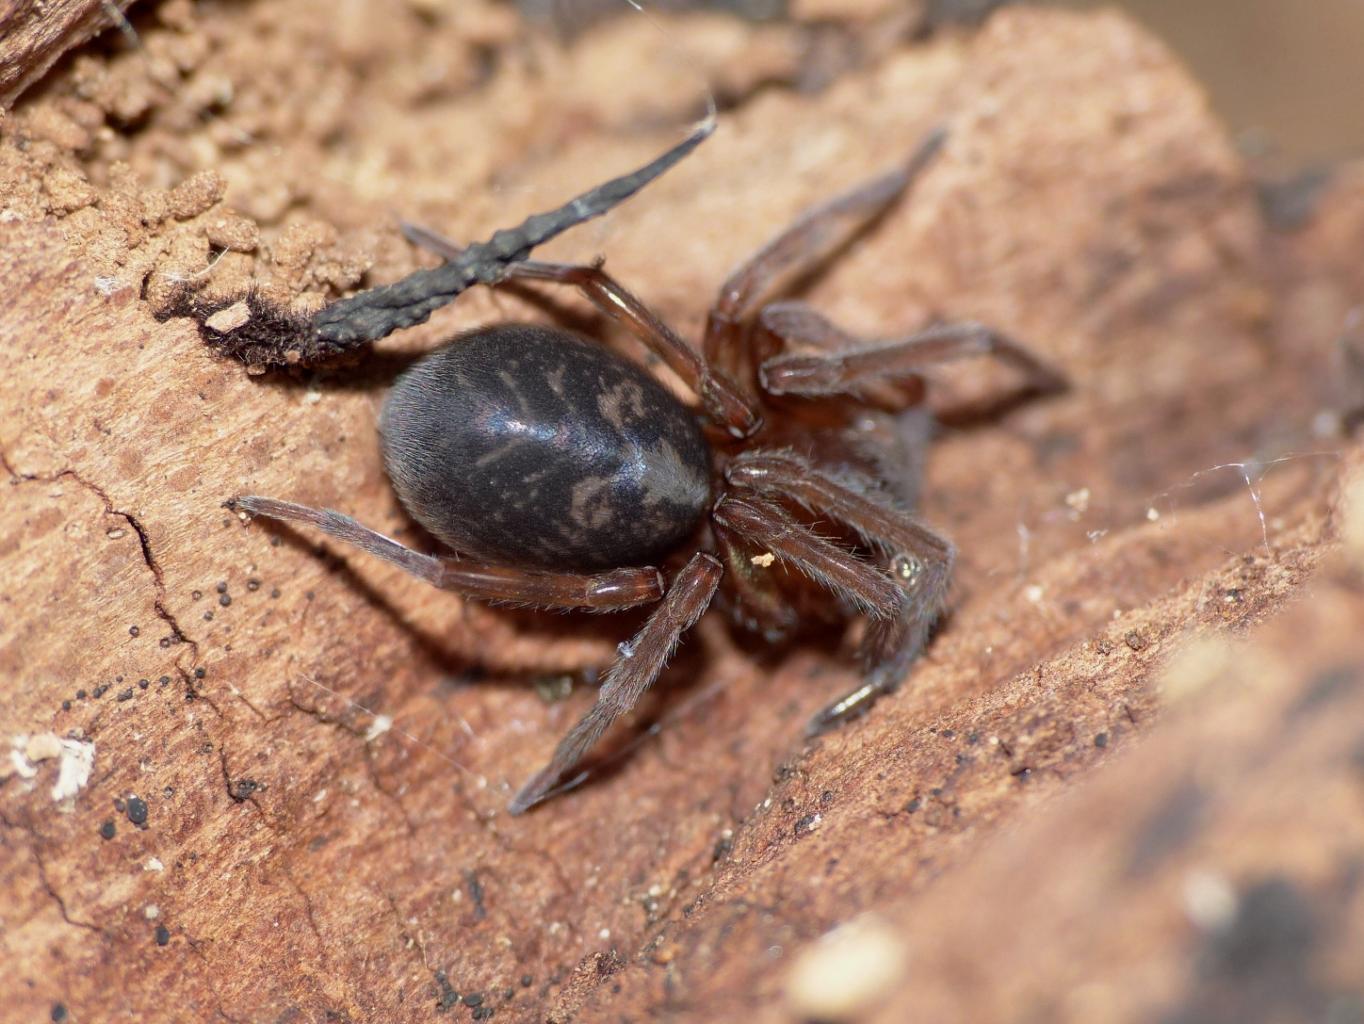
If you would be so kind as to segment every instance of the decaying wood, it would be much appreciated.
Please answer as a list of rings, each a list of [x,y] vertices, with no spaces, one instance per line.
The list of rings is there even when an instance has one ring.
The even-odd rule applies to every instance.
[[[6,110],[65,53],[122,20],[132,0],[7,0],[0,8],[0,111]]]
[[[503,5],[259,3],[189,10],[168,2],[143,29],[144,49],[75,64],[24,97],[0,139],[0,679],[0,737],[0,945],[8,977],[0,1018],[32,1021],[61,1007],[75,1020],[420,1020],[494,1010],[496,1019],[1052,1019],[1235,1020],[1264,977],[1281,979],[1286,1021],[1359,995],[1359,819],[1360,525],[1341,510],[1339,481],[1361,462],[1350,435],[1360,397],[1349,311],[1363,299],[1364,189],[1342,174],[1314,222],[1289,239],[1266,228],[1245,170],[1190,80],[1163,48],[1119,16],[1005,9],[979,31],[881,50],[814,94],[795,90],[804,29],[702,18],[604,23],[561,52],[527,41]],[[804,206],[901,159],[930,126],[951,122],[951,141],[914,193],[804,291],[847,329],[884,337],[943,315],[1003,325],[1072,376],[1071,393],[991,419],[968,414],[996,380],[981,366],[939,380],[935,400],[951,425],[931,454],[924,511],[963,551],[952,618],[904,687],[863,720],[806,746],[801,724],[854,677],[837,647],[812,643],[776,657],[747,647],[712,616],[680,653],[657,698],[587,786],[520,819],[504,813],[511,792],[592,697],[546,700],[564,673],[606,662],[630,621],[507,614],[463,603],[316,537],[242,524],[221,503],[244,491],[339,507],[381,530],[413,536],[383,479],[373,427],[381,387],[408,358],[456,330],[498,317],[592,319],[570,295],[543,304],[477,291],[357,364],[328,374],[253,378],[206,352],[189,323],[155,321],[154,306],[187,279],[222,294],[255,282],[278,298],[312,305],[419,265],[396,229],[399,217],[473,239],[636,164],[674,139],[700,108],[696,69],[765,68],[731,90],[716,138],[606,221],[552,243],[549,258],[608,257],[611,269],[691,338],[725,272]],[[858,962],[892,965],[880,982],[828,966],[840,940]],[[877,917],[821,944],[818,936],[873,909]],[[627,88],[656,68],[667,89]]]

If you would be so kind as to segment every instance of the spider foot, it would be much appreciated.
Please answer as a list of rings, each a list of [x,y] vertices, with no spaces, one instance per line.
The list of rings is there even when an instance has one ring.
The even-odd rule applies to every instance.
[[[873,679],[865,682],[818,712],[811,718],[806,727],[806,737],[815,737],[866,713],[879,698],[895,691],[899,685],[899,680]]]

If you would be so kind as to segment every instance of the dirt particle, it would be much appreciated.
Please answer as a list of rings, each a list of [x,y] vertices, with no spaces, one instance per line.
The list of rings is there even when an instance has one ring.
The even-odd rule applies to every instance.
[[[529,974],[524,974],[520,979],[521,987],[527,988],[531,987],[534,982],[533,976]]]
[[[112,840],[116,834],[116,828],[113,820],[109,819],[103,822],[99,828],[99,834],[105,840]]]
[[[474,921],[481,921],[487,918],[487,912],[484,900],[485,894],[483,886],[475,871],[468,871],[465,873],[467,888],[474,907]]]
[[[1136,631],[1130,631],[1125,635],[1124,640],[1128,647],[1134,651],[1142,651],[1147,645],[1146,640]]]
[[[54,1003],[50,1011],[50,1020],[56,1024],[60,1024],[68,1019],[68,1012],[63,1003]]]
[[[462,1001],[466,1006],[473,1007],[478,1007],[484,1002],[484,996],[479,993],[471,993],[464,996]]]
[[[131,686],[117,693],[116,700],[119,702],[124,702],[133,698],[134,690]]]
[[[920,810],[922,806],[922,802],[919,797],[915,797],[907,802],[904,809],[906,813],[913,814]]]
[[[216,586],[216,592],[220,594],[226,594],[228,590],[228,585],[226,581],[221,581]]]
[[[245,253],[253,252],[258,246],[260,240],[259,229],[254,222],[235,213],[225,212],[209,223],[206,227],[206,235],[210,244],[216,248]]]
[[[252,779],[247,778],[238,780],[231,785],[230,790],[231,798],[238,803],[243,802],[250,798],[254,793],[263,788],[260,783]]]
[[[138,680],[138,687],[144,690],[148,689],[150,684],[150,680],[146,678],[142,678]]]
[[[248,580],[246,585],[248,590],[253,592],[259,590],[261,586],[261,581],[258,579],[252,578]]]
[[[128,798],[126,811],[129,821],[135,826],[141,828],[145,827],[148,817],[149,809],[147,803],[142,799],[134,795]]]
[[[890,924],[873,915],[866,915],[842,924],[802,950],[796,958],[786,985],[787,1004],[800,1019],[828,1021],[845,1021],[860,1018],[884,999],[903,975],[907,954],[903,940]]]
[[[1102,749],[1107,747],[1110,738],[1106,732],[1101,732],[1096,734],[1093,741],[1096,748]]]
[[[717,862],[727,856],[732,852],[734,844],[732,834],[724,834],[715,844],[712,853],[712,860]]]
[[[205,212],[222,198],[226,188],[226,181],[216,170],[205,170],[192,175],[170,191],[168,198],[169,213],[178,220],[186,220]]]
[[[167,675],[163,675],[158,679],[160,686],[167,686],[170,682],[170,677]]]
[[[437,1006],[438,1011],[446,1011],[457,1005],[460,999],[460,995],[450,984],[447,972],[443,970],[437,970],[434,975],[439,991]]]
[[[202,591],[198,590],[193,590],[191,593],[192,600],[197,601],[203,597]]]
[[[219,596],[218,602],[220,606],[227,607],[231,605],[232,601],[231,596],[225,593]]]
[[[169,944],[171,936],[169,929],[164,925],[158,925],[155,930],[154,935],[155,941],[157,945],[163,947]]]
[[[76,698],[79,700],[85,700],[87,697],[87,692],[84,688],[76,690]]]
[[[201,680],[206,677],[206,669],[201,666],[194,669],[194,679]]]
[[[135,638],[140,635],[140,628],[136,625],[131,625],[128,630],[130,636]]]
[[[817,813],[813,813],[803,817],[796,822],[793,829],[794,834],[798,839],[815,831],[819,826],[822,819],[821,815]]]

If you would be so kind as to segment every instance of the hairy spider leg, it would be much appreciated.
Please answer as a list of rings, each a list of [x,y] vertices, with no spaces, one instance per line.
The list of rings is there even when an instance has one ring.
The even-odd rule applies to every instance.
[[[938,363],[979,356],[989,356],[1021,372],[1029,392],[1050,393],[1065,389],[1066,379],[1021,344],[993,328],[972,321],[937,325],[897,340],[871,344],[827,355],[785,354],[765,359],[758,370],[764,390],[771,394],[812,397],[860,393],[868,386],[891,379],[914,380],[925,367]],[[821,322],[842,339],[848,336],[812,310],[785,306],[763,316],[763,328],[784,340],[802,342],[819,333]]]
[[[664,596],[662,574],[654,567],[622,568],[594,574],[562,573],[526,570],[465,559],[446,559],[417,552],[339,512],[258,496],[241,496],[228,503],[229,507],[256,516],[311,525],[329,536],[355,546],[440,589],[452,591],[485,602],[558,609],[584,609],[594,611],[615,611],[656,602]]]
[[[754,492],[789,500],[851,528],[868,545],[882,553],[888,562],[883,578],[897,587],[902,599],[893,615],[871,616],[861,650],[866,677],[863,684],[819,713],[810,724],[814,733],[865,710],[880,695],[898,686],[906,669],[921,652],[944,607],[956,553],[952,543],[851,479],[841,479],[791,452],[759,451],[738,455],[726,468],[727,481],[741,493]]]
[[[745,321],[777,285],[812,270],[895,204],[939,151],[947,136],[947,130],[939,127],[924,138],[903,165],[807,211],[731,273],[722,285],[706,322],[703,351],[711,364],[739,380],[749,380],[743,343],[746,335]]]
[[[507,266],[498,284],[520,281],[540,281],[576,287],[597,308],[617,321],[621,322],[696,393],[706,418],[738,439],[749,437],[760,428],[762,421],[757,407],[743,396],[737,387],[722,374],[718,373],[636,296],[603,270],[601,264],[577,265],[522,261]],[[404,234],[415,244],[425,247],[447,259],[461,250],[442,236],[421,227],[404,225]]]
[[[890,618],[899,613],[906,597],[889,574],[848,551],[819,536],[777,505],[754,491],[729,491],[716,505],[713,516],[715,522],[803,573],[873,619]]]
[[[557,791],[575,786],[583,776],[562,782],[615,720],[632,709],[644,692],[655,682],[683,634],[693,626],[710,604],[723,573],[721,563],[708,553],[697,553],[676,576],[659,606],[655,609],[635,636],[620,646],[618,657],[606,676],[593,708],[561,739],[549,763],[521,788],[508,807],[512,814],[520,814]]]

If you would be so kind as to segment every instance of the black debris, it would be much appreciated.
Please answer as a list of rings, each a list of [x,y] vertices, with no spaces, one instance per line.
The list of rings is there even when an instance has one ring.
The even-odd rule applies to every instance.
[[[106,840],[110,840],[114,838],[116,833],[115,823],[111,820],[106,820],[100,825],[99,832],[100,836]]]
[[[142,799],[136,796],[130,796],[127,802],[127,817],[132,824],[140,828],[146,825],[149,809],[147,803]]]
[[[440,990],[437,1005],[438,1011],[446,1011],[457,1005],[460,999],[459,993],[452,987],[444,970],[436,970],[435,979]]]
[[[684,140],[645,166],[594,188],[552,211],[531,216],[515,228],[496,231],[486,242],[468,244],[456,257],[436,267],[419,270],[392,284],[373,288],[334,303],[308,316],[275,305],[257,291],[215,299],[201,297],[188,287],[178,291],[156,315],[162,320],[185,315],[196,320],[202,341],[223,354],[248,365],[283,366],[319,364],[405,327],[422,323],[472,285],[498,283],[509,264],[525,260],[538,245],[587,220],[600,216],[634,194],[683,158],[712,133],[716,123],[707,120]],[[209,325],[215,314],[240,303],[245,305],[248,316],[238,324],[222,331]]]
[[[231,785],[230,792],[232,799],[238,802],[244,802],[262,787],[257,781],[248,778],[238,780]]]

